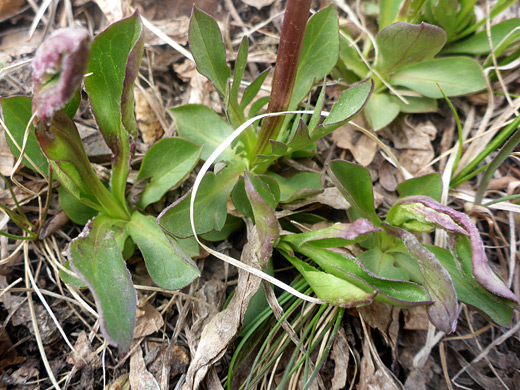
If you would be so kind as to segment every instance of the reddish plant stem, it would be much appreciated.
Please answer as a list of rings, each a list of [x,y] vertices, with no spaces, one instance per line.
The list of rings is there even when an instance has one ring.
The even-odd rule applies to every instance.
[[[272,85],[272,90],[269,102],[268,109],[268,113],[275,112],[284,111],[288,109],[290,102],[297,72],[300,55],[311,4],[311,0],[288,0],[283,23],[278,50]],[[269,143],[269,139],[277,139],[285,117],[279,116],[274,117],[268,117],[263,120],[256,148],[253,156],[264,153]]]

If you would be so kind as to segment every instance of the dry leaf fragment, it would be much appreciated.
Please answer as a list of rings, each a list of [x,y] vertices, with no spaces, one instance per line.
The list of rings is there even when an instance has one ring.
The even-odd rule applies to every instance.
[[[273,0],[242,0],[242,2],[250,6],[254,7],[259,10],[266,6],[270,5],[275,1]]]
[[[25,0],[0,0],[0,22],[6,20],[17,13],[18,11],[25,2]]]
[[[209,324],[203,329],[199,345],[194,358],[188,370],[186,381],[182,388],[184,390],[197,390],[212,364],[219,360],[224,354],[229,344],[237,333],[241,325],[251,297],[255,294],[259,287],[261,280],[245,271],[239,269],[239,274],[238,285],[235,294],[228,306],[225,310],[215,315]],[[244,246],[241,259],[245,263],[260,268],[254,256],[254,251],[255,241],[259,239],[254,229],[250,236],[250,241]]]
[[[156,332],[160,330],[164,324],[164,321],[161,315],[155,308],[155,307],[148,302],[146,302],[143,306],[138,308],[138,310],[135,327],[134,328],[134,338],[138,338],[146,336]]]
[[[160,390],[159,384],[150,372],[146,368],[145,361],[144,361],[141,347],[138,347],[132,355],[130,359],[130,371],[129,378],[130,386],[131,390]]]
[[[144,92],[138,89],[134,90],[135,98],[135,112],[136,118],[144,143],[150,146],[161,137],[163,130],[157,117],[148,102],[147,97],[148,91]]]
[[[356,161],[361,165],[366,167],[372,162],[377,151],[377,145],[375,141],[358,131],[357,132],[353,126],[347,124],[339,128],[332,133],[332,138],[338,147],[350,150]]]
[[[349,349],[348,342],[346,338],[344,329],[340,328],[338,332],[334,341],[334,345],[331,354],[331,359],[334,360],[335,365],[334,370],[334,375],[331,381],[331,386],[330,390],[340,390],[344,388],[346,384],[347,378],[347,372],[349,361]]]

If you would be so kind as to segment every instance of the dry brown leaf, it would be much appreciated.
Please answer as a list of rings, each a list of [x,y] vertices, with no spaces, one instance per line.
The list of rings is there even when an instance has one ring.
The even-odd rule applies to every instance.
[[[5,130],[2,128],[0,131],[0,173],[5,176],[9,176],[11,172],[14,165],[15,160],[13,155],[9,147],[6,139]],[[1,10],[0,13],[1,15]]]
[[[426,306],[418,306],[416,307],[409,308],[404,311],[404,329],[413,330],[428,330],[429,326],[429,321]]]
[[[17,13],[18,11],[25,2],[25,0],[0,0],[0,22],[6,20]]]
[[[131,390],[161,390],[157,381],[153,376],[146,368],[145,361],[144,361],[141,347],[138,347],[131,356],[130,361],[130,371],[129,378],[130,386]]]
[[[136,318],[136,323],[134,329],[134,338],[138,338],[146,336],[156,332],[160,330],[164,324],[164,321],[161,315],[155,308],[155,307],[148,302],[147,302],[142,306],[138,307]]]
[[[377,368],[377,362],[374,362],[370,350],[368,338],[365,338],[363,345],[363,356],[361,360],[360,369],[359,390],[400,390],[401,388],[396,383],[389,379],[388,375],[384,373],[383,368]]]
[[[400,309],[396,307],[393,307],[387,304],[375,301],[370,305],[358,308],[358,311],[368,325],[372,328],[378,329],[383,336],[386,342],[394,349],[396,349],[399,326],[399,315]]]
[[[346,338],[345,332],[343,328],[340,328],[336,335],[336,336],[331,354],[331,359],[334,360],[335,365],[334,370],[334,375],[331,381],[331,386],[330,390],[340,390],[344,388],[346,384],[347,378],[347,372],[349,361],[349,355],[350,357],[348,342]]]
[[[222,104],[218,94],[209,80],[197,71],[195,63],[186,59],[185,61],[179,64],[174,64],[173,68],[180,78],[189,82],[188,87],[182,98],[182,104],[202,104],[209,107],[218,113],[222,112]]]
[[[242,0],[242,2],[250,6],[254,7],[259,10],[266,6],[270,5],[275,1],[273,0]]]
[[[153,20],[153,25],[177,43],[184,46],[188,40],[188,34],[190,17],[186,16],[181,16],[174,19],[164,20]],[[147,29],[145,29],[145,41],[149,46],[165,45],[165,42]]]
[[[94,0],[105,16],[109,25],[123,18],[124,13],[123,9],[125,1],[123,0]]]
[[[350,150],[356,161],[363,166],[368,166],[373,160],[377,151],[377,145],[375,141],[358,131],[351,125],[347,124],[339,128],[332,133],[332,138],[335,143],[336,141],[337,146],[341,148]]]
[[[432,172],[433,168],[424,169],[431,161],[435,155],[431,141],[436,139],[437,131],[434,125],[430,122],[426,122],[418,124],[412,124],[400,121],[393,126],[389,137],[392,141],[396,149],[401,150],[397,154],[399,161],[403,167],[411,173],[414,174],[421,170],[422,174]]]
[[[119,377],[113,382],[109,385],[108,390],[130,390],[129,374],[124,374]]]
[[[140,89],[135,89],[135,110],[136,120],[143,139],[144,143],[150,146],[162,136],[163,130],[157,117],[148,102],[146,95]]]
[[[226,309],[216,314],[208,325],[203,330],[198,348],[191,364],[188,370],[186,381],[182,388],[184,390],[197,390],[212,364],[219,360],[225,353],[229,344],[238,332],[251,297],[255,294],[259,287],[261,280],[257,277],[250,274],[243,270],[239,270],[238,285],[231,301]],[[257,261],[254,257],[254,240],[259,240],[254,230],[252,231],[250,239],[251,241],[244,246],[242,254],[241,261],[249,265],[259,267]]]
[[[94,361],[97,360],[98,356],[95,351],[91,350],[91,343],[88,339],[87,335],[85,331],[81,331],[79,334],[74,347],[77,353],[73,351],[67,356],[67,362],[75,366],[78,371],[87,365],[92,366]]]

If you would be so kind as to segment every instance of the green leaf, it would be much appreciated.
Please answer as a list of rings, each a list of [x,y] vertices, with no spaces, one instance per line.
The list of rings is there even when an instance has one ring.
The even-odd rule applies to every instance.
[[[266,172],[267,175],[275,179],[279,186],[280,190],[280,203],[289,203],[315,195],[323,191],[322,177],[320,174],[312,172],[300,172],[295,174],[290,177],[284,177],[272,172]]]
[[[338,100],[333,106],[328,117],[324,120],[322,124],[316,127],[315,131],[312,132],[311,137],[314,141],[325,136],[345,123],[360,111],[367,103],[372,92],[374,83],[370,80],[348,89],[341,94]]]
[[[339,37],[338,18],[337,13],[334,7],[331,5],[315,13],[309,20],[306,29],[301,51],[295,83],[290,105],[290,109],[295,108],[308,94],[315,81],[319,81],[330,72],[338,60],[339,48]]]
[[[429,14],[431,11],[431,15],[434,20],[433,23],[444,29],[446,31],[448,42],[455,38],[457,30],[460,26],[457,25],[457,19],[458,13],[461,7],[459,1],[447,0],[437,0],[436,4],[435,2],[429,1],[427,7],[430,7]]]
[[[426,289],[434,301],[428,308],[428,316],[431,322],[439,329],[445,333],[451,333],[455,331],[457,322],[458,312],[458,307],[457,296],[451,279],[448,273],[440,263],[433,253],[420,244],[416,237],[411,232],[385,224],[384,227],[387,232],[401,238],[404,244],[413,258],[417,260],[422,275],[424,280],[423,284]]]
[[[353,45],[354,40],[347,30],[344,34],[349,36],[349,39],[342,34],[340,34],[340,42],[339,63],[341,63],[347,71],[350,71],[354,73],[355,77],[362,80],[366,78],[370,71]]]
[[[379,31],[383,30],[386,27],[390,25],[395,22],[402,4],[405,0],[380,0],[379,5]]]
[[[394,259],[392,255],[382,252],[378,246],[362,253],[356,257],[371,271],[377,275],[386,278],[404,280],[409,280],[410,278],[407,271],[400,268],[394,263]]]
[[[312,243],[313,246],[323,248],[343,247],[365,240],[367,234],[382,230],[373,225],[368,221],[362,218],[360,218],[350,224],[337,223],[329,227],[298,234],[285,235],[283,238],[284,241],[289,243],[296,249],[306,243]]]
[[[204,240],[212,242],[218,242],[223,241],[229,238],[232,233],[243,227],[244,223],[242,219],[232,215],[228,215],[224,227],[219,231],[215,231],[211,232],[201,235]]]
[[[190,142],[179,138],[166,138],[160,140],[152,146],[146,154],[144,158],[136,180],[137,181],[149,178],[151,179],[145,186],[142,194],[137,206],[143,209],[150,204],[160,200],[166,192],[180,183],[192,170],[200,157],[201,151],[201,147]]]
[[[232,86],[230,93],[230,99],[238,104],[238,94],[243,75],[247,64],[249,46],[248,37],[246,36],[242,39],[236,59],[235,66]]]
[[[32,116],[32,99],[27,97],[17,96],[13,97],[0,99],[4,121],[11,134],[21,148],[23,144],[23,140],[26,128]],[[34,163],[39,170],[46,175],[48,174],[48,164],[47,159],[41,150],[35,136],[32,124],[29,130],[25,153]],[[20,152],[10,137],[6,133],[6,138],[12,153],[17,159],[20,155]],[[34,166],[24,156],[23,164],[36,171]]]
[[[178,128],[178,132],[180,136],[196,144],[205,146],[202,151],[201,158],[205,161],[217,147],[233,132],[233,128],[212,110],[204,105],[184,105],[170,110],[175,119]],[[232,160],[235,155],[231,149],[227,148],[219,157],[220,160],[228,161]]]
[[[244,109],[251,103],[258,93],[263,83],[268,75],[271,68],[267,68],[261,73],[257,77],[245,90],[240,103],[240,108]],[[262,105],[267,104],[268,98],[267,96],[267,101]],[[251,112],[249,116],[251,118]]]
[[[137,11],[131,16],[112,24],[94,39],[91,46],[91,57],[86,71],[91,74],[85,80],[85,88],[89,96],[91,108],[99,128],[106,142],[113,154],[111,186],[114,197],[122,206],[128,215],[125,193],[130,161],[132,157],[131,143],[133,144],[138,134],[134,111],[134,82],[137,77],[144,47],[144,37],[142,33],[142,25]]]
[[[357,259],[344,256],[343,254],[338,253],[322,248],[318,248],[311,244],[305,244],[298,248],[298,252],[310,258],[320,266],[326,272],[349,282],[366,291],[367,286],[378,291],[378,295],[374,299],[397,306],[404,307],[430,303],[430,298],[424,289],[420,286],[414,283],[400,280],[395,280],[379,277],[366,269],[362,265]]]
[[[424,113],[435,112],[437,109],[437,102],[435,99],[423,97],[406,96],[407,103],[403,102],[402,100],[397,98],[393,99],[393,103],[397,103],[399,106],[400,112],[407,113]]]
[[[153,281],[159,286],[163,288],[172,290],[179,289],[189,284],[196,278],[200,276],[200,272],[196,265],[177,247],[170,242],[157,223],[155,217],[151,216],[144,216],[138,212],[134,212],[131,219],[126,228],[132,239],[139,248],[142,254],[149,274]]]
[[[405,181],[399,184],[396,188],[399,191],[400,197],[405,197],[417,195],[425,195],[430,197],[440,202],[441,198],[442,190],[442,180],[439,174],[435,173],[426,175],[413,178]]]
[[[75,273],[74,272],[70,265],[70,261],[67,260],[63,266],[63,267],[71,272],[69,273],[61,269],[60,268],[59,274],[61,279],[66,283],[73,286],[80,288],[86,288],[87,286],[85,282],[72,274],[71,273]]]
[[[394,72],[398,69],[425,61],[433,58],[442,48],[446,41],[446,33],[440,28],[436,26],[424,23],[417,25],[401,22],[397,22],[383,29],[376,37],[376,42],[379,53],[375,67],[381,74],[388,74]]]
[[[275,179],[269,176],[263,175],[257,175],[251,176],[250,174],[250,181],[257,192],[272,209],[275,210],[280,200],[280,190],[279,185]],[[254,220],[254,212],[247,194],[245,187],[244,177],[242,175],[237,181],[233,189],[232,196],[233,203],[237,209],[238,212]]]
[[[244,182],[246,194],[251,206],[253,212],[255,224],[258,234],[258,240],[254,247],[260,266],[265,268],[272,253],[273,248],[278,242],[280,234],[280,227],[275,212],[276,207],[275,198],[271,193],[264,194],[260,194],[257,188],[263,191],[268,191],[268,187],[257,178],[246,171],[244,177]]]
[[[364,305],[372,301],[377,294],[377,291],[368,285],[363,289],[345,280],[328,273],[320,271],[295,257],[284,254],[285,256],[302,275],[319,298],[326,302],[343,307],[352,307]]]
[[[377,215],[375,210],[374,203],[372,184],[368,170],[362,166],[344,161],[338,160],[333,160],[328,165],[328,171],[329,175],[336,186],[348,202],[365,218],[377,226],[381,226],[381,221]]]
[[[475,308],[499,325],[507,327],[511,326],[513,311],[509,304],[504,302],[506,300],[491,293],[480,285],[473,276],[467,274],[461,271],[460,267],[450,251],[429,245],[424,245],[428,250],[433,253],[442,265],[448,272],[452,280],[459,300]]]
[[[364,112],[373,129],[376,131],[381,129],[388,125],[396,118],[400,111],[399,100],[396,96],[392,96],[385,92],[381,93],[372,94],[365,108]]]
[[[436,83],[443,89],[447,96],[457,96],[476,92],[484,89],[486,85],[482,70],[476,61],[467,57],[447,57],[427,61],[401,69],[394,73],[390,79],[391,84],[403,86],[422,94],[427,97],[434,98],[442,98],[443,96]]]
[[[228,87],[228,80],[230,76],[230,70],[226,63],[226,51],[222,39],[221,33],[215,20],[209,15],[195,7],[194,6],[191,18],[189,30],[189,38],[190,48],[197,65],[197,70],[211,81],[222,97],[227,101]]]
[[[74,196],[64,187],[60,186],[58,189],[59,198],[59,202],[62,209],[69,218],[75,223],[81,225],[85,225],[87,222],[98,214],[98,211],[88,206],[84,203],[80,201]]]
[[[94,297],[101,322],[101,328],[105,336],[110,343],[126,350],[130,348],[133,338],[133,330],[135,322],[137,296],[120,250],[117,246],[111,226],[112,222],[110,218],[99,215],[92,223],[86,226],[82,234],[72,241],[69,252],[69,258],[73,269],[88,286]]]
[[[137,129],[133,115],[133,84],[139,68],[144,42],[142,35],[142,26],[137,13],[111,25],[94,39],[91,46],[91,57],[86,71],[91,74],[85,80],[85,88],[89,96],[91,108],[99,128],[109,147],[117,158],[128,157],[119,155],[128,152],[123,150],[128,148],[128,135],[137,136]]]
[[[227,212],[227,201],[240,172],[246,167],[240,164],[239,165],[227,167],[216,175],[212,173],[207,173],[201,183],[197,193],[194,205],[194,218],[197,235],[207,233],[213,230],[220,231],[225,224]],[[162,212],[159,217],[161,227],[174,236],[183,238],[188,237],[193,235],[191,226],[189,209],[191,196],[190,192],[171,205]]]
[[[487,31],[484,30],[464,40],[460,41],[448,46],[443,50],[443,54],[461,54],[480,55],[489,54],[491,50],[490,48]],[[513,32],[514,29],[518,29],[520,26],[520,18],[510,18],[492,26],[491,27],[491,37],[493,48],[497,49],[502,42],[502,50],[498,50],[497,56],[506,48],[510,46],[513,41],[517,40],[520,36],[520,31],[518,30]],[[511,34],[503,43],[502,41],[510,34]]]

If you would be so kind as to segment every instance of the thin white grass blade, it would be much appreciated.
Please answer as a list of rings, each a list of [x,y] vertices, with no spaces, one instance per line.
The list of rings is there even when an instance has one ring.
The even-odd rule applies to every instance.
[[[318,304],[325,304],[322,300],[302,294],[290,286],[282,282],[262,271],[245,264],[231,257],[216,251],[203,244],[198,238],[195,227],[194,214],[194,204],[197,192],[201,182],[204,176],[221,153],[248,127],[258,120],[270,116],[279,116],[289,114],[313,114],[313,111],[284,111],[286,112],[269,113],[256,116],[245,122],[239,127],[222,142],[208,158],[202,167],[196,178],[194,183],[190,201],[190,222],[194,236],[199,244],[210,253],[216,257],[236,267],[244,270],[273,284],[292,294],[297,297],[306,301]],[[328,113],[322,112],[322,116],[328,116]]]

